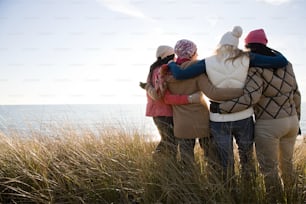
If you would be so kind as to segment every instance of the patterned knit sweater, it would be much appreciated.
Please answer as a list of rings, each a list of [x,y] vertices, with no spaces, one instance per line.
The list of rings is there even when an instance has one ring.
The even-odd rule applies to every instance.
[[[219,106],[221,113],[230,113],[240,111],[250,107],[254,106],[255,115],[256,119],[274,119],[288,117],[297,115],[300,120],[300,113],[301,97],[296,80],[291,63],[289,63],[285,68],[275,69],[263,69],[256,67],[249,68],[248,75],[244,89],[244,94],[240,97],[221,103]]]

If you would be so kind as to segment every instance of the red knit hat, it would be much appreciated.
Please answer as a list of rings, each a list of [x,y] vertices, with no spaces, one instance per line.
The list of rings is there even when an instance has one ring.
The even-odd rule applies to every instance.
[[[254,30],[249,33],[245,39],[245,44],[254,43],[260,43],[266,45],[268,41],[265,33],[263,29],[256,29],[258,30]]]

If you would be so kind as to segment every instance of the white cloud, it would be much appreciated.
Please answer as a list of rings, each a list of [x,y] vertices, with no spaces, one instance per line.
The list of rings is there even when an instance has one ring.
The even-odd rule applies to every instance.
[[[263,2],[274,5],[279,5],[290,2],[292,0],[256,0],[259,2]]]
[[[95,0],[98,2],[102,4],[102,5],[115,12],[121,13],[132,17],[143,19],[151,19],[148,17],[141,11],[136,7],[134,5],[133,6],[129,0]]]

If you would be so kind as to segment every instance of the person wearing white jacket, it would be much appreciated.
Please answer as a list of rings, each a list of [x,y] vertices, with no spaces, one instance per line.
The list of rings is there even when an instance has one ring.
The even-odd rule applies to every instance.
[[[217,146],[223,177],[228,178],[232,177],[234,170],[233,136],[237,143],[241,167],[243,175],[249,175],[255,172],[255,167],[253,155],[254,133],[254,124],[253,115],[254,111],[252,107],[239,112],[227,114],[215,113],[210,112],[210,128],[212,136]],[[235,26],[232,31],[224,34],[221,39],[218,47],[214,53],[216,54],[205,59],[206,67],[206,71],[209,78],[214,85],[219,88],[243,88],[246,80],[249,67],[250,59],[247,53],[238,48],[239,39],[242,34],[242,30],[240,26]]]

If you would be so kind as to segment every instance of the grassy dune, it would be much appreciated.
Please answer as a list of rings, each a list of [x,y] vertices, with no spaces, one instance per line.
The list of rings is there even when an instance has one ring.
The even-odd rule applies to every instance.
[[[6,135],[0,134],[0,203],[7,203],[264,203],[264,198],[262,177],[258,174],[255,181],[252,185],[239,182],[239,173],[237,169],[237,176],[238,184],[234,189],[240,193],[236,197],[220,183],[212,183],[207,179],[208,171],[202,158],[202,151],[197,145],[196,150],[196,169],[192,177],[183,174],[174,163],[161,159],[159,163],[153,162],[151,154],[156,144],[148,141],[139,132],[130,132],[123,129],[103,128],[97,134],[87,130],[77,132],[71,127],[57,128],[47,134],[33,131],[29,136],[23,137],[13,131]],[[292,192],[295,196],[288,201],[292,203],[303,203],[306,199],[306,144],[303,143],[296,148],[294,161],[297,178]]]

